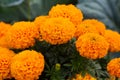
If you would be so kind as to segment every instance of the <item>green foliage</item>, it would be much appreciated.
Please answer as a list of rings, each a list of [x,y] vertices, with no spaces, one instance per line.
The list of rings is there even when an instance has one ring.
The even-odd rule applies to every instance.
[[[3,7],[9,7],[18,5],[22,3],[24,1],[22,0],[0,0],[0,6]]]
[[[26,20],[34,20],[35,17],[38,16],[47,14],[48,12],[51,8],[53,6],[57,4],[67,4],[71,3],[74,4],[78,1],[77,0],[73,1],[75,0],[0,0],[0,21],[3,21],[12,23],[17,21]]]

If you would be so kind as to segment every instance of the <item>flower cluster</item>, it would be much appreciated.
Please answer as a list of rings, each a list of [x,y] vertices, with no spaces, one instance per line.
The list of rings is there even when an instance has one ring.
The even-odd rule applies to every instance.
[[[4,48],[0,47],[0,76],[1,80],[9,78],[11,78],[10,70],[10,66],[12,58],[15,54],[14,52],[6,48]]]
[[[27,50],[21,52],[17,54],[15,54],[17,55],[13,57],[11,65],[11,73],[13,77],[17,80],[37,80],[41,74],[44,68],[44,62],[45,64],[44,58],[42,54],[32,50],[33,51]]]
[[[52,78],[50,77],[49,76],[50,80],[59,80],[57,79],[51,79],[54,78],[53,75],[54,73],[55,77],[57,73],[60,74],[64,71],[63,66],[70,68],[72,68],[67,70],[69,71],[74,71],[70,73],[72,73],[76,72],[75,75],[77,73],[79,69],[78,68],[82,69],[84,68],[86,70],[79,70],[88,73],[90,73],[90,71],[87,72],[88,69],[92,69],[87,65],[91,64],[95,64],[95,67],[96,67],[97,61],[94,59],[99,59],[98,62],[99,62],[100,58],[105,58],[103,57],[107,56],[108,52],[119,52],[120,50],[120,35],[118,32],[106,29],[105,25],[102,22],[95,19],[84,19],[83,21],[83,15],[80,9],[76,8],[75,6],[71,4],[67,5],[61,5],[57,5],[52,7],[48,14],[49,15],[44,15],[36,17],[34,21],[22,21],[16,22],[12,25],[4,23],[5,22],[0,22],[0,79],[3,79],[14,78],[17,80],[37,80],[42,73],[44,69],[45,64],[45,60],[46,60],[46,65],[45,69],[48,68],[48,71],[43,72],[49,74],[43,74],[43,76],[52,75]],[[120,77],[120,58],[117,58],[112,60],[108,63],[107,68],[108,72],[113,76]],[[96,80],[97,76],[96,76],[95,71],[97,71],[96,68],[95,69],[94,73],[96,77],[94,79],[91,75],[87,74],[86,74],[84,78],[81,74],[77,74],[75,80]],[[85,66],[81,65],[82,63],[81,61],[79,65],[79,60],[86,60],[85,63],[89,61],[89,64],[85,64]],[[71,78],[71,76],[67,75],[68,71],[67,73],[65,73],[69,78]],[[103,70],[100,64],[100,69],[98,70]],[[15,55],[14,51],[15,52],[19,52],[19,53]],[[51,45],[46,47],[46,43],[47,44]],[[65,60],[61,61],[64,57],[65,57]],[[43,49],[46,48],[45,51],[40,49]],[[47,58],[47,59],[44,59],[44,56]],[[58,78],[62,75],[58,76],[56,77]],[[64,53],[68,53],[66,54],[64,56]],[[96,61],[95,63],[91,63],[95,61]],[[74,62],[76,62],[75,64],[74,66]],[[42,52],[44,55],[43,57]],[[57,54],[62,53],[59,55]],[[7,48],[2,48],[5,47]],[[61,50],[64,49],[63,51]],[[71,59],[73,60],[68,60]],[[47,63],[48,60],[48,65]],[[63,69],[62,71],[60,70]]]

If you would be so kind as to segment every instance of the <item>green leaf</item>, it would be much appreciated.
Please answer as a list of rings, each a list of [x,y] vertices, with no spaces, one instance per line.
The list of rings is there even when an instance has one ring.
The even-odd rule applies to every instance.
[[[20,4],[25,0],[0,0],[0,6],[3,7],[8,7],[15,6]]]
[[[11,7],[7,8],[9,7],[1,8],[0,6],[0,21],[11,22],[12,23],[16,21],[18,21],[24,18],[24,16],[20,14],[22,13],[16,8],[18,7]]]
[[[12,23],[18,21],[25,20],[29,21],[27,20],[33,20],[38,16],[42,15],[46,15],[48,13],[52,6],[56,5],[57,4],[66,4],[73,3],[71,4],[75,3],[74,4],[78,1],[77,0],[73,1],[75,0],[64,0],[66,1],[62,0],[0,0],[0,21],[10,22]]]

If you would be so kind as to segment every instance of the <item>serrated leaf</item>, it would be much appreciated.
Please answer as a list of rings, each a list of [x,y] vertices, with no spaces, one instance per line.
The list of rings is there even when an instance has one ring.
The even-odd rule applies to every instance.
[[[25,0],[0,0],[0,6],[3,7],[9,7],[19,5]]]
[[[96,77],[95,74],[95,70],[93,69],[89,69],[88,72],[91,76]]]
[[[100,64],[95,64],[95,68],[97,69],[101,69],[101,68]]]

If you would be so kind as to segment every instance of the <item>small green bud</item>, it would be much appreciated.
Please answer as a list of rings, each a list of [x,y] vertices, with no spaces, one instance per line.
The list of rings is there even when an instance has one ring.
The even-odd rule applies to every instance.
[[[57,71],[60,70],[61,65],[58,63],[55,65],[55,68]]]

